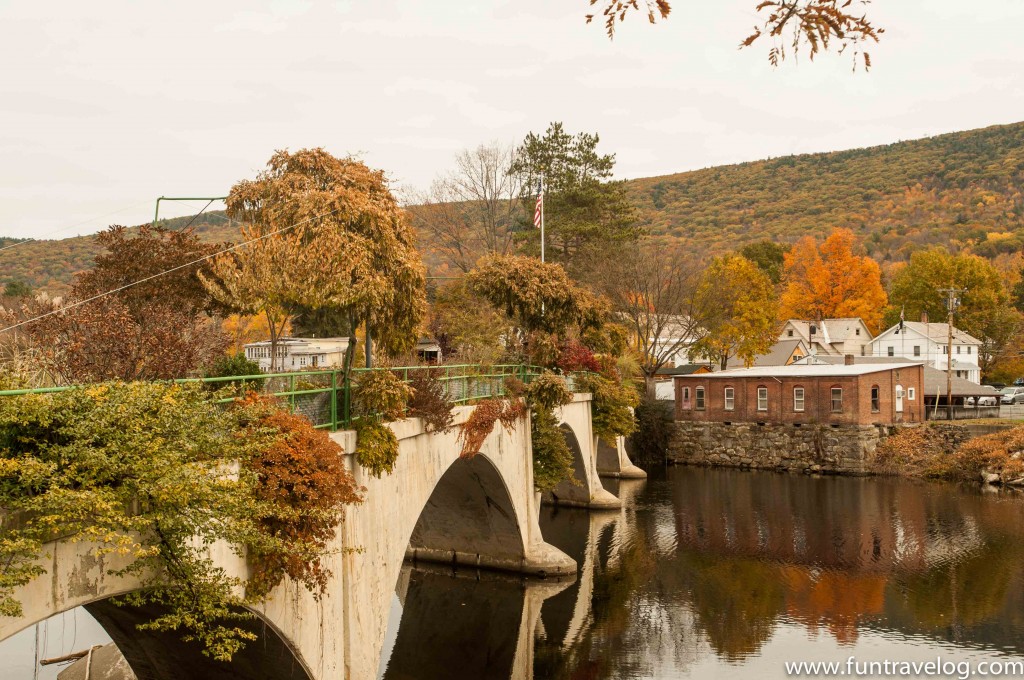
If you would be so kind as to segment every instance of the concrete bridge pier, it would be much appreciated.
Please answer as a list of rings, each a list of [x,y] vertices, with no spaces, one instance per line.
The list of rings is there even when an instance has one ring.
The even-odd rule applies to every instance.
[[[561,482],[556,488],[544,494],[543,499],[544,503],[574,507],[582,507],[594,510],[616,510],[622,507],[621,501],[603,488],[598,472],[598,439],[593,432],[590,406],[591,394],[575,394],[573,402],[560,408],[556,414],[560,421],[560,428],[573,455],[573,479]]]
[[[597,446],[597,468],[599,476],[626,479],[646,479],[647,473],[636,465],[630,460],[625,447],[625,437],[616,437],[614,447],[598,437]]]

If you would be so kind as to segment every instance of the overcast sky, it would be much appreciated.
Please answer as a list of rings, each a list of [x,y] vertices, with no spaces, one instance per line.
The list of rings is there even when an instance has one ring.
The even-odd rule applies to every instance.
[[[384,168],[399,187],[420,188],[449,166],[455,151],[492,140],[514,142],[558,119],[571,131],[598,131],[603,150],[616,153],[618,177],[647,176],[793,153],[843,149],[1024,120],[1024,0],[876,0],[869,11],[887,32],[873,52],[874,69],[851,74],[851,57],[829,55],[773,69],[766,62],[767,43],[736,50],[757,20],[753,0],[674,0],[674,16],[653,27],[633,16],[610,43],[599,26],[584,26],[588,0],[355,0],[335,2],[286,0],[128,1],[0,1],[0,235],[58,238],[151,219],[155,197],[223,195],[236,180],[254,176],[275,149],[322,146],[337,154],[358,153],[372,166]],[[169,206],[162,215],[194,213],[203,204]]]

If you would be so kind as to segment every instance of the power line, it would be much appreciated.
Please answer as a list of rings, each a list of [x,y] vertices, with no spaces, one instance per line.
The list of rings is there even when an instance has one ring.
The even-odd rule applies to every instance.
[[[170,273],[195,265],[218,255],[224,254],[307,223],[335,214],[343,208],[339,207],[331,211],[317,215],[250,240],[239,243],[183,264],[176,266],[119,287],[84,299],[10,326],[0,329],[0,334],[88,303],[127,289]]]
[[[79,222],[43,233],[40,238],[30,238],[0,247],[0,252],[17,247],[24,244],[38,242],[44,238],[50,236],[66,231],[78,226],[124,212],[137,206],[150,203],[147,201],[138,202],[120,209],[95,217],[86,219]],[[6,238],[14,238],[12,237],[3,237]]]

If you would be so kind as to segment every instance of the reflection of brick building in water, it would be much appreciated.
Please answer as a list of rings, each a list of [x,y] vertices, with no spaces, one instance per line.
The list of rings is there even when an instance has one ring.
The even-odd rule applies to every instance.
[[[917,571],[972,551],[982,542],[976,518],[963,513],[964,497],[946,499],[927,488],[881,479],[822,478],[809,485],[805,478],[775,474],[724,474],[712,471],[694,470],[685,483],[673,485],[676,533],[679,544],[715,554],[755,557],[794,565],[864,572],[888,572],[896,569]]]

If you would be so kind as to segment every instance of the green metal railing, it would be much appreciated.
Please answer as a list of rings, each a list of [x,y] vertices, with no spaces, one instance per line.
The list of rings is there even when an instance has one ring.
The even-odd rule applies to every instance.
[[[291,411],[305,416],[318,428],[334,430],[347,428],[352,422],[352,384],[358,383],[360,375],[373,371],[390,370],[407,383],[419,372],[432,371],[444,386],[448,398],[453,404],[462,405],[491,397],[505,396],[505,379],[515,378],[524,383],[529,383],[543,371],[540,367],[526,365],[463,365],[417,366],[389,368],[352,369],[347,379],[343,370],[329,370],[204,378],[178,379],[176,383],[203,383],[215,388],[222,388],[224,392],[218,391],[217,403],[230,403],[250,388],[274,396],[287,403]],[[0,391],[0,397],[60,392],[73,389],[78,386],[54,387]],[[567,376],[569,388],[573,389],[572,376]]]

